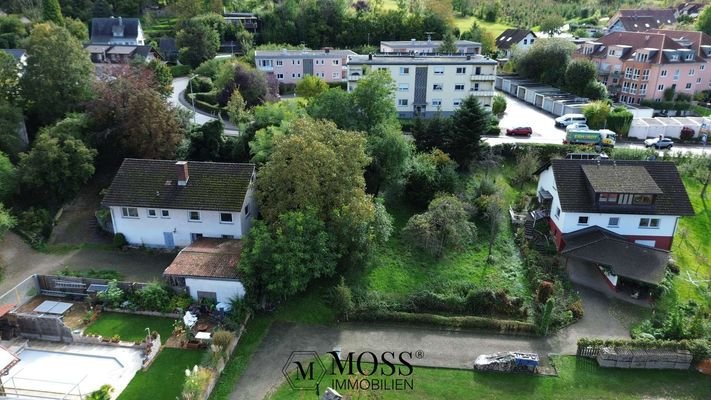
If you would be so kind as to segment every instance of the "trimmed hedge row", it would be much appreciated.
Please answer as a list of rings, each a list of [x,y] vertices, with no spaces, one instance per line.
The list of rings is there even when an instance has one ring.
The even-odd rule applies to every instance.
[[[460,316],[450,317],[432,314],[420,313],[413,313],[393,311],[362,311],[354,314],[351,318],[353,320],[383,322],[392,322],[418,324],[423,324],[453,329],[473,329],[489,331],[498,333],[528,335],[537,335],[536,325],[530,323],[510,320],[502,320],[489,318],[470,316]]]
[[[577,343],[578,347],[619,347],[631,349],[652,349],[675,350],[687,350],[692,354],[694,363],[703,359],[711,357],[711,341],[703,339],[683,340],[678,341],[668,340],[638,339],[606,339],[580,338]]]

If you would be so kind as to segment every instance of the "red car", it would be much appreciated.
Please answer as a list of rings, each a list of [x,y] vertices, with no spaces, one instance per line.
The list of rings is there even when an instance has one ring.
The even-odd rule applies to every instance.
[[[529,136],[529,138],[532,134],[532,128],[530,127],[517,127],[515,128],[506,130],[506,134],[512,136]]]

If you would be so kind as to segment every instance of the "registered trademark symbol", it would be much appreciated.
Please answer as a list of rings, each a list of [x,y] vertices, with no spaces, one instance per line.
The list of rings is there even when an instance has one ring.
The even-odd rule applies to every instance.
[[[423,359],[424,357],[424,351],[422,350],[417,350],[415,353],[415,357],[418,359]]]

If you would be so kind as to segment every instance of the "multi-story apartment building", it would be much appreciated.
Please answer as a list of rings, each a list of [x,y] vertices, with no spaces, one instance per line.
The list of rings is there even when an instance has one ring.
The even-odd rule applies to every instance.
[[[369,55],[365,56],[350,56],[348,63],[348,90],[352,91],[357,85],[360,78],[367,74],[369,70],[387,70],[397,84],[394,99],[400,118],[411,118],[419,115],[426,118],[439,111],[443,115],[450,115],[456,111],[467,96],[476,96],[484,107],[490,107],[493,100],[497,62],[481,55],[465,56],[388,56]]]
[[[345,80],[347,56],[357,55],[353,51],[325,49],[321,50],[284,50],[278,51],[255,51],[255,64],[258,69],[268,74],[273,74],[279,83],[292,84],[297,82],[307,75],[312,75],[322,78],[328,82],[339,82]]]
[[[381,41],[380,46],[380,52],[386,54],[438,54],[443,41],[432,40],[419,41],[414,38],[409,41]],[[456,40],[455,44],[458,54],[471,55],[481,54],[481,43],[465,40]]]
[[[618,96],[621,103],[638,104],[642,100],[662,101],[665,90],[671,88],[677,93],[681,92],[692,95],[696,92],[711,87],[711,66],[707,65],[711,55],[711,37],[700,32],[693,32],[658,30],[651,30],[647,32],[614,32],[590,42],[585,43],[574,53],[574,58],[591,60],[598,66],[598,79],[606,85],[611,94]]]

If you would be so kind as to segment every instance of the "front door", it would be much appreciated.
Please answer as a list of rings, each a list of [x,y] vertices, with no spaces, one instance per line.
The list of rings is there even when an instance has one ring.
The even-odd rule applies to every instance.
[[[168,248],[173,248],[175,247],[173,233],[171,232],[163,232],[164,236],[165,246]]]

